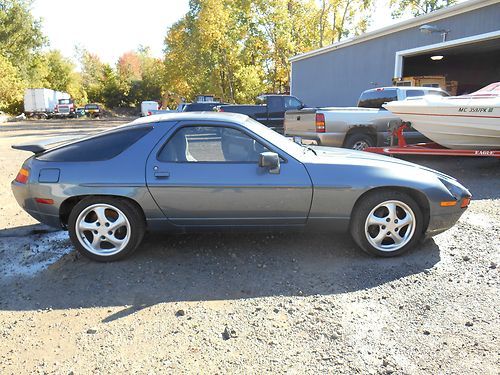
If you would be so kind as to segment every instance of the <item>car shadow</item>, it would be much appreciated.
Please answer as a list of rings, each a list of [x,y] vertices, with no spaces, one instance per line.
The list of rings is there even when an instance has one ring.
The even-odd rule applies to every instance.
[[[98,263],[79,256],[73,251],[33,277],[1,278],[0,286],[3,291],[0,300],[0,309],[15,311],[122,306],[123,309],[105,318],[102,322],[111,322],[156,304],[174,302],[245,299],[272,296],[299,296],[339,294],[372,288],[423,272],[431,268],[440,260],[439,249],[433,240],[426,241],[413,251],[397,258],[375,258],[360,251],[347,235],[295,233],[247,233],[171,235],[149,234],[135,254],[122,261],[111,263]]]

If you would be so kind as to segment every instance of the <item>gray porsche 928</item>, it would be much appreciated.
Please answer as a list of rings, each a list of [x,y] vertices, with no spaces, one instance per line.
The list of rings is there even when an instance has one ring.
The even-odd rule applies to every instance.
[[[67,229],[76,249],[84,255],[98,261],[118,260],[132,253],[139,245],[147,230],[184,232],[191,230],[258,229],[273,230],[294,229],[350,232],[355,242],[366,252],[380,256],[397,256],[415,246],[421,238],[438,234],[452,227],[470,203],[471,193],[452,177],[405,161],[364,152],[333,148],[301,146],[244,115],[224,113],[181,113],[153,116],[139,119],[127,125],[48,149],[39,143],[24,144],[12,147],[35,153],[23,165],[11,187],[19,205],[41,223]]]

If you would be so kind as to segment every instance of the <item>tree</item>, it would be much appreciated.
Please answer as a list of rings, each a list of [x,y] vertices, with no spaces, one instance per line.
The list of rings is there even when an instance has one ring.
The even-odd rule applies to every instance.
[[[29,8],[32,3],[28,0],[0,0],[0,54],[9,60],[12,65],[16,67],[21,78],[28,81],[34,77],[32,67],[35,59],[42,46],[46,44],[46,39],[42,33],[40,20],[35,19],[31,13]]]
[[[103,103],[103,91],[106,78],[105,71],[105,64],[101,62],[101,61],[97,55],[93,54],[86,50],[77,50],[81,67],[81,80],[83,91],[90,102]]]
[[[45,78],[47,82],[49,88],[59,91],[67,91],[71,85],[71,83],[74,78],[74,64],[68,59],[62,56],[61,52],[57,50],[48,51],[44,56],[45,63],[47,67],[47,74]]]
[[[220,97],[229,102],[250,100],[260,93],[266,92],[285,92],[289,90],[290,63],[288,59],[292,56],[357,33],[364,31],[368,24],[370,0],[325,0],[320,3],[314,0],[191,0],[189,12],[168,30],[165,40],[165,81],[167,91],[192,99],[196,94],[210,93]]]
[[[392,15],[393,18],[399,18],[409,12],[411,14],[415,17],[432,12],[439,9],[447,7],[456,3],[458,0],[391,0],[390,3],[391,7],[394,8]]]
[[[164,65],[161,59],[151,57],[148,50],[139,50],[139,54],[141,61],[141,70],[142,68],[140,86],[135,103],[137,106],[141,100],[161,100],[164,95],[164,87],[163,87],[165,78]]]
[[[18,77],[18,72],[8,59],[0,55],[0,110],[9,113],[17,113],[22,110],[22,104],[24,84]]]

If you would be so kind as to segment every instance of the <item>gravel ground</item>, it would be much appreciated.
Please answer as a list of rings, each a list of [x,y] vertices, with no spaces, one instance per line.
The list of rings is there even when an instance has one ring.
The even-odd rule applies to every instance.
[[[499,160],[451,158],[408,158],[459,178],[473,192],[475,200],[454,228],[426,242],[410,253],[395,259],[376,259],[359,252],[347,235],[312,235],[303,233],[243,234],[149,235],[135,255],[121,262],[101,264],[76,256],[65,232],[56,232],[37,223],[19,208],[11,194],[9,185],[28,153],[9,149],[10,145],[35,138],[86,133],[117,125],[120,121],[31,121],[22,123],[0,125],[0,197],[4,203],[0,209],[0,374],[36,373],[247,373],[492,374],[500,373],[499,265],[500,259],[500,166]]]

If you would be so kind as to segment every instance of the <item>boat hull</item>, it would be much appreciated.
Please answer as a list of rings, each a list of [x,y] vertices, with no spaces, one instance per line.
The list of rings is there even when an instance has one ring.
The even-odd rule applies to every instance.
[[[491,150],[500,149],[500,107],[495,103],[475,103],[455,101],[449,105],[440,105],[423,100],[418,101],[404,101],[387,103],[385,107],[406,122],[410,122],[413,127],[428,138],[445,147],[452,149]]]

